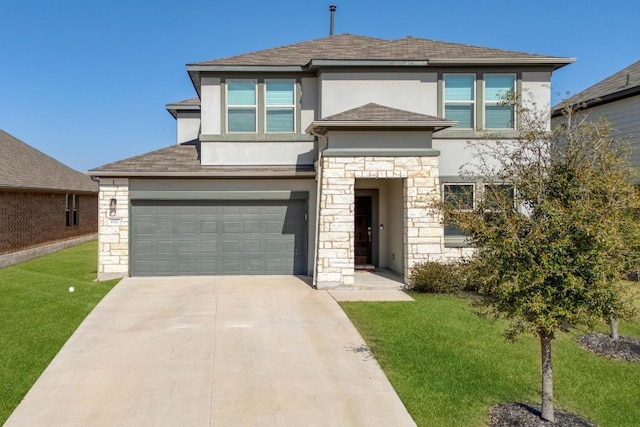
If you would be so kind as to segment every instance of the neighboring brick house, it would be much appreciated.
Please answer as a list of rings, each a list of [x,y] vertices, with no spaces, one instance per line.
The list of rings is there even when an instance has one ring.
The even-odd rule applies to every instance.
[[[512,91],[549,109],[551,72],[574,61],[570,59],[414,38],[391,40],[344,34],[186,66],[198,97],[166,106],[177,122],[177,145],[96,168],[89,172],[100,180],[99,278],[154,275],[299,274],[312,276],[318,289],[353,285],[356,269],[378,267],[391,269],[408,279],[411,267],[419,261],[456,259],[469,252],[456,229],[443,227],[439,213],[429,206],[449,194],[465,194],[471,204],[483,194],[483,182],[460,177],[459,167],[474,159],[473,141],[481,139],[487,129],[505,139],[518,136],[514,105],[502,104],[503,95]]]
[[[70,168],[5,132],[0,129],[0,255],[10,254],[60,242],[97,234],[97,205],[98,185],[89,177]],[[4,266],[12,262],[0,260],[0,266]],[[21,261],[24,257],[14,257],[10,260]]]
[[[614,136],[626,139],[631,144],[632,150],[631,163],[635,168],[640,168],[640,60],[574,95],[554,107],[552,111],[552,121],[554,125],[562,123],[567,120],[563,113],[564,109],[571,108],[574,118],[580,120],[584,118],[591,120],[596,120],[600,118],[605,118],[610,122]]]

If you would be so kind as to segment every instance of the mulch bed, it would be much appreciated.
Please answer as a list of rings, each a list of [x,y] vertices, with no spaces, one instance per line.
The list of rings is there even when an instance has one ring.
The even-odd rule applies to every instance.
[[[579,345],[585,349],[606,357],[617,360],[638,362],[640,359],[640,338],[620,336],[617,340],[613,340],[607,335],[596,333],[589,333],[578,338]]]
[[[593,427],[597,427],[597,425],[575,414],[559,409],[554,410],[555,422],[553,423],[540,419],[540,406],[517,403],[507,403],[493,406],[489,414],[488,423],[488,427]]]

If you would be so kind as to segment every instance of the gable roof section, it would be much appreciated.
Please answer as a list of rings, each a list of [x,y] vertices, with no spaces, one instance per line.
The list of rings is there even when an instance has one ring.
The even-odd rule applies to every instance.
[[[67,166],[5,132],[0,129],[0,189],[23,190],[37,190],[98,193],[98,185],[87,176]]]
[[[553,116],[559,116],[565,106],[575,106],[579,109],[589,108],[640,94],[640,61],[638,61],[584,90],[567,99],[553,108]]]
[[[176,119],[178,111],[200,111],[200,99],[197,97],[188,99],[172,103],[166,104],[166,108],[169,113]]]
[[[260,65],[303,66],[307,64],[313,59],[329,59],[335,56],[337,52],[355,52],[362,49],[369,48],[385,43],[386,40],[370,37],[346,34],[339,35],[263,50],[235,56],[196,63],[190,65]]]
[[[88,171],[92,176],[105,177],[125,176],[130,177],[138,176],[157,177],[190,177],[206,176],[211,177],[258,176],[279,176],[314,175],[313,166],[307,167],[273,166],[203,166],[200,162],[200,145],[196,140],[164,148],[101,166]]]
[[[381,61],[425,61],[430,64],[447,62],[466,63],[481,59],[488,63],[500,63],[514,61],[550,64],[558,68],[574,61],[573,59],[541,55],[425,39],[410,37],[394,40],[386,40],[348,34],[342,34],[305,42],[224,58],[191,64],[187,66],[195,71],[199,68],[210,66],[290,66],[307,67],[315,60]]]
[[[365,105],[332,115],[313,122],[307,127],[306,132],[324,134],[330,127],[351,128],[409,128],[413,129],[420,128],[430,129],[436,131],[453,126],[457,123],[452,121],[432,116],[408,111],[394,108],[374,103],[370,103]]]

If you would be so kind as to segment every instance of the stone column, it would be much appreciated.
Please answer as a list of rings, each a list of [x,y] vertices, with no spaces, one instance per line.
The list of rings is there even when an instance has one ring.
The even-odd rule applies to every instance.
[[[432,260],[441,260],[444,247],[444,230],[442,225],[440,212],[432,205],[440,200],[438,161],[438,157],[418,157],[420,167],[407,173],[407,177],[404,181],[403,195],[404,199],[404,270],[405,282],[410,276],[411,268],[417,263]]]
[[[322,158],[322,179],[320,191],[320,200],[318,237],[316,263],[316,284],[318,289],[324,289],[342,286],[352,286],[354,282],[354,238],[355,234],[354,223],[355,199],[354,193],[355,183],[353,172],[344,169],[349,162],[348,158],[331,158]]]
[[[101,178],[98,206],[98,241],[99,245],[98,274],[98,280],[106,280],[125,277],[129,276],[129,180],[125,178]],[[110,215],[110,202],[113,197],[117,202],[117,209],[115,215]]]

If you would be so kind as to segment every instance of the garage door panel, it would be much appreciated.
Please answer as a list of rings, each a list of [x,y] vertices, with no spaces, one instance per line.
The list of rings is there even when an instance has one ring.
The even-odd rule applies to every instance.
[[[173,255],[175,251],[174,250],[174,241],[172,240],[159,240],[156,242],[155,253],[162,255],[162,254]]]
[[[153,234],[158,235],[168,235],[170,236],[174,234],[174,232],[173,221],[160,220],[155,223],[154,227]]]
[[[202,220],[199,222],[200,226],[200,234],[215,234],[217,231],[217,222],[215,221],[210,221]]]
[[[304,218],[307,202],[303,200],[281,201],[166,201],[134,200],[132,204],[131,253],[133,275],[266,274],[306,274],[306,265],[307,224]]]

